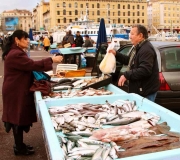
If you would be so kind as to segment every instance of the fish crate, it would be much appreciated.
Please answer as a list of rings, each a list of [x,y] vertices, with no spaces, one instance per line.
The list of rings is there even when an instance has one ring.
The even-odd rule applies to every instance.
[[[39,111],[39,116],[41,123],[42,121],[42,126],[44,133],[44,137],[46,140],[48,147],[49,151],[50,159],[55,160],[61,160],[64,158],[64,154],[62,148],[60,147],[57,135],[60,134],[60,135],[64,134],[60,132],[56,132],[52,124],[49,112],[48,113],[48,108],[53,107],[51,106],[61,107],[70,104],[85,103],[83,102],[94,104],[104,104],[106,100],[110,103],[112,103],[120,99],[123,100],[136,101],[136,105],[138,106],[138,110],[149,112],[152,112],[159,115],[161,118],[160,122],[162,122],[166,121],[169,126],[170,126],[172,132],[173,131],[180,132],[180,126],[179,122],[180,120],[180,116],[165,108],[148,100],[147,99],[140,96],[132,93],[133,94],[126,94],[107,96],[96,97],[74,98],[73,100],[69,101],[66,99],[59,99],[51,101],[46,101],[40,100],[35,104],[38,105]],[[134,156],[123,158],[118,158],[114,160],[141,160],[139,159],[147,160],[179,160],[180,158],[180,149],[171,149],[173,150],[169,150],[151,153]]]
[[[113,93],[107,96],[117,95],[116,94],[118,95],[123,94],[128,94],[128,93],[119,88],[112,84],[109,84],[109,85],[101,87],[99,88],[104,88],[104,89],[112,92]],[[37,105],[39,101],[43,100],[45,101],[56,100],[54,101],[58,100],[56,98],[44,99],[43,98],[41,94],[41,92],[37,91],[34,93],[36,107],[36,111],[38,116],[39,116],[39,110],[38,105]],[[62,92],[67,92],[67,90],[62,90]],[[69,97],[72,99],[76,98],[78,97]],[[88,96],[83,96],[79,98],[86,97],[90,97]],[[62,99],[69,99],[67,98],[59,98]],[[73,89],[76,90],[78,89]],[[93,97],[95,97],[94,95]]]

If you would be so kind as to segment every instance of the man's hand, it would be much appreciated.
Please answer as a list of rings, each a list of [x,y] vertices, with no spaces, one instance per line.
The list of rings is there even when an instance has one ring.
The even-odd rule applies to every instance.
[[[127,80],[124,75],[122,75],[119,80],[118,82],[118,86],[123,86],[126,80]]]
[[[110,52],[108,53],[112,53],[115,57],[116,55],[116,50],[112,49],[108,51]]]

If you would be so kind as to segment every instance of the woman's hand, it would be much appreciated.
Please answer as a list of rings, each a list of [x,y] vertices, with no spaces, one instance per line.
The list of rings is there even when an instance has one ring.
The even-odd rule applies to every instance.
[[[52,59],[53,63],[58,63],[62,62],[63,58],[63,56],[53,56]]]
[[[116,50],[112,49],[108,51],[110,52],[108,53],[112,53],[115,57],[116,55]]]

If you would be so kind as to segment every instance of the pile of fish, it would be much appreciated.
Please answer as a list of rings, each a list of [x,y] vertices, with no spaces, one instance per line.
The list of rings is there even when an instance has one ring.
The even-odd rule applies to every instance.
[[[136,139],[139,137],[155,135],[157,133],[149,128],[156,125],[161,118],[155,114],[137,110],[136,102],[127,100],[118,100],[113,103],[105,102],[105,104],[91,104],[87,103],[69,104],[61,107],[57,106],[53,106],[49,108],[49,112],[51,117],[52,123],[56,131],[60,131],[66,136],[59,136],[60,145],[64,152],[65,157],[67,160],[76,159],[89,159],[93,160],[97,159],[110,160],[118,158],[117,152],[124,151],[124,149],[114,143],[127,140]],[[107,128],[104,128],[105,125]]]
[[[76,90],[75,89],[73,90],[72,91],[70,87],[67,91],[52,92],[48,95],[50,96],[43,96],[43,99],[54,98],[58,99],[59,98],[68,98],[75,97],[90,96],[94,96],[109,95],[113,94],[114,93],[110,91],[103,88],[96,89],[92,88],[90,88],[83,90],[78,90],[80,89]]]
[[[53,85],[52,86],[52,90],[55,91],[63,90],[71,88],[71,89],[74,88],[81,88],[92,85],[93,84],[99,82],[108,78],[110,77],[107,75],[105,75],[100,77],[86,78],[82,79],[74,78],[63,78],[59,80],[57,80],[57,82]]]
[[[64,136],[66,137],[60,136],[58,135],[59,142],[62,149],[64,153],[64,159],[69,160],[108,160],[112,160],[119,157],[116,155],[116,151],[119,151],[120,149],[114,142],[106,143],[100,141],[92,140],[88,138],[84,138],[78,135],[70,134],[72,135]]]

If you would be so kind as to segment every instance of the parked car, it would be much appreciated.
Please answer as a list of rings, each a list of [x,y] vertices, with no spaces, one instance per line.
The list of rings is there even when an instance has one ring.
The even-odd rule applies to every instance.
[[[158,61],[159,71],[159,80],[161,85],[160,86],[155,102],[163,106],[168,109],[180,114],[180,42],[157,41],[156,41],[150,41],[153,46],[156,52]],[[127,54],[125,55],[131,54],[131,50],[132,44],[128,44],[126,45],[121,47],[118,51],[123,54]],[[127,66],[123,66],[120,70],[119,75],[120,77],[126,70]],[[128,91],[128,83],[127,80],[123,87],[119,87],[122,89],[126,91]]]

